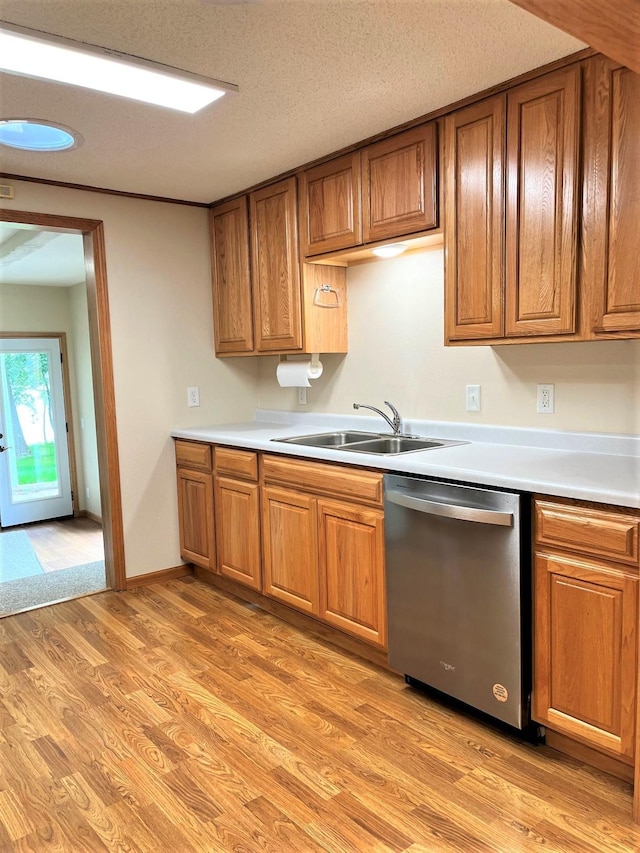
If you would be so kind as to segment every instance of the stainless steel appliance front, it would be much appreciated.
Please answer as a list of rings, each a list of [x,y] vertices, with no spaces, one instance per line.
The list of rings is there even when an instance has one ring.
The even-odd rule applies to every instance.
[[[519,729],[527,723],[527,666],[523,675],[523,634],[521,553],[520,495],[393,475],[385,475],[385,523],[390,665],[407,675]]]

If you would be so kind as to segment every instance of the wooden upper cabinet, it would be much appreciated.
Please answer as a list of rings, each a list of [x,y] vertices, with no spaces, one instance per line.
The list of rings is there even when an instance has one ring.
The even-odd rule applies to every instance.
[[[213,313],[215,348],[216,354],[251,352],[253,348],[253,329],[249,250],[249,231],[247,198],[244,196],[213,208],[210,216],[213,290]]]
[[[506,293],[506,336],[512,337],[569,334],[576,330],[576,308],[579,145],[581,102],[581,68],[572,66],[517,87],[508,93],[507,122]]]
[[[506,95],[500,95],[448,115],[444,122],[446,194],[445,245],[446,289],[445,326],[447,340],[480,339],[502,337],[504,333],[504,266],[503,262],[504,232],[504,172],[506,129]]]
[[[640,260],[639,241],[640,203],[640,76],[604,57],[594,57],[586,62],[585,80],[586,98],[585,123],[585,179],[583,242],[583,287],[587,289],[586,299],[591,333],[595,337],[609,333],[636,331],[640,335]]]
[[[359,245],[362,241],[361,188],[361,175],[360,150],[304,171],[300,177],[300,234],[302,254],[306,257]]]
[[[372,242],[438,227],[437,184],[437,143],[435,122],[431,122],[365,147],[362,152],[363,194],[363,242]]]
[[[250,193],[251,247],[256,350],[261,351],[300,350],[303,344],[302,335],[300,275],[298,250],[296,179],[293,177]]]

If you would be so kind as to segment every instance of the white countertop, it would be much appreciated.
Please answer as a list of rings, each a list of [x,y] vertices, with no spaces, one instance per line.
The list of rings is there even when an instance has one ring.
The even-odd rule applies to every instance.
[[[424,436],[466,441],[470,443],[396,455],[374,455],[339,449],[319,448],[281,443],[271,440],[342,429],[356,429],[375,432],[389,432],[385,424],[377,417],[312,414],[258,410],[255,421],[198,428],[177,429],[171,432],[172,437],[220,444],[300,457],[444,479],[640,508],[640,437],[589,433],[567,432],[406,420],[404,431]]]

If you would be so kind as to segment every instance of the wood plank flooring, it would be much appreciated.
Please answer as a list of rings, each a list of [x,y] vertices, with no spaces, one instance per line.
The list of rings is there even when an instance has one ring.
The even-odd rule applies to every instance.
[[[22,526],[28,536],[34,550],[45,572],[53,571],[104,560],[104,546],[102,525],[86,517],[78,517],[44,522]]]
[[[108,592],[0,620],[0,851],[267,851],[271,853],[318,851],[428,852],[453,851],[624,853],[640,849],[640,829],[631,822],[631,786],[545,748],[527,746],[435,703],[404,685],[402,679],[319,641],[268,614],[188,577],[120,593]]]

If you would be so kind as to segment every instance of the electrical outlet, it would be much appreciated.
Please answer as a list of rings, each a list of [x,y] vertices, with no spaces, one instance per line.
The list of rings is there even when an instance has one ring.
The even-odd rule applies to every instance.
[[[89,487],[86,487],[86,499],[89,500],[90,496],[90,491]]]
[[[298,388],[298,404],[303,405],[307,405],[307,388],[303,386]]]
[[[187,391],[188,407],[197,407],[200,405],[199,398],[199,386],[194,386],[192,387],[188,387]]]
[[[554,406],[555,402],[554,397],[554,384],[537,384],[537,413],[546,414],[554,413]]]
[[[466,385],[466,412],[479,412],[481,408],[481,385]]]

